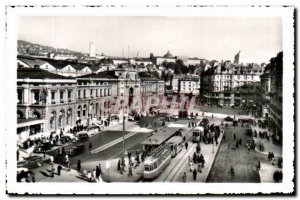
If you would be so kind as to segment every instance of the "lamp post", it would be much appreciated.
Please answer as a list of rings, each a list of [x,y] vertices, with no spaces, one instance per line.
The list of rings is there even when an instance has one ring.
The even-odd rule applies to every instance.
[[[214,153],[214,132],[212,132],[212,153]]]

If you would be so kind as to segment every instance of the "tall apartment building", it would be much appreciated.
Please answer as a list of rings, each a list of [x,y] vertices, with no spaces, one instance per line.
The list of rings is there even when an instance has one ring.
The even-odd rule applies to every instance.
[[[237,107],[250,105],[256,102],[256,98],[257,88],[260,82],[260,76],[263,70],[262,67],[256,64],[250,64],[246,66],[234,64],[214,63],[214,64],[201,73],[201,78],[200,99],[202,103],[218,106],[237,106]]]

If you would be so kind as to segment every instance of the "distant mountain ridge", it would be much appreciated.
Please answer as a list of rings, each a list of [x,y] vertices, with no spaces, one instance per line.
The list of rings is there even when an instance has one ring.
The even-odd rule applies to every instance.
[[[38,44],[30,42],[23,40],[19,40],[18,39],[17,44],[18,53],[25,54],[41,55],[39,54],[45,55],[46,53],[55,52],[53,53],[64,54],[73,54],[79,56],[83,55],[83,53],[81,52],[76,51],[62,48],[55,48],[50,46]]]

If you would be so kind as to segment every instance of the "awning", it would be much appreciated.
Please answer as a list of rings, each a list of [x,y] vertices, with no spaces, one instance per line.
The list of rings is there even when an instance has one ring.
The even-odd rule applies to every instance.
[[[42,124],[46,122],[45,121],[44,119],[30,119],[26,120],[23,121],[19,122],[18,121],[17,128],[19,128],[26,127],[34,125]]]

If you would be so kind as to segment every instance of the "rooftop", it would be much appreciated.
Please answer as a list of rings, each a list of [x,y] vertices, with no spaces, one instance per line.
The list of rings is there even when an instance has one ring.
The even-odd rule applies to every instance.
[[[17,70],[17,78],[20,79],[28,79],[26,78],[33,79],[68,79],[72,80],[71,79],[75,80],[74,78],[70,77],[68,77],[52,73],[45,70],[44,70],[37,68],[22,68]]]

